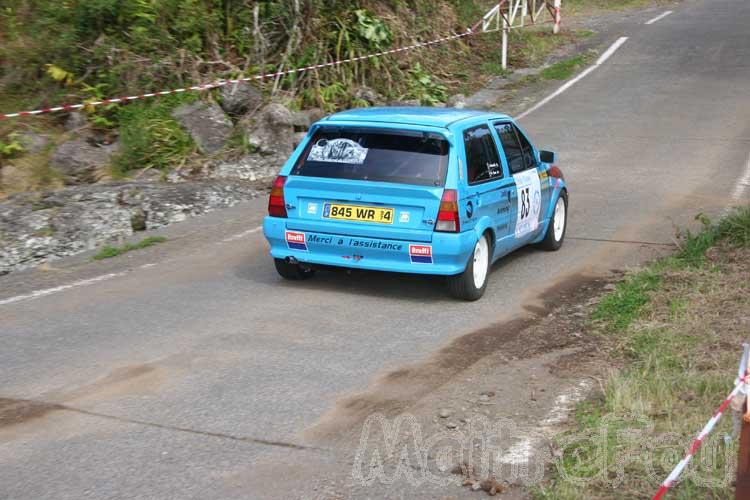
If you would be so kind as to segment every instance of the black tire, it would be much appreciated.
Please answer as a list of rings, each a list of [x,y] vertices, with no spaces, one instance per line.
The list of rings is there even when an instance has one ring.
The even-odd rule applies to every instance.
[[[550,221],[545,237],[539,245],[542,248],[549,251],[554,251],[558,250],[562,247],[567,229],[568,199],[567,191],[563,189],[556,203],[556,208],[558,203],[562,202],[564,207],[563,221],[563,226],[561,234],[557,235],[555,230],[556,220],[558,213],[557,209],[552,212],[553,216]]]
[[[296,281],[305,280],[310,278],[315,274],[315,270],[310,268],[306,269],[297,264],[292,264],[287,262],[283,259],[274,259],[275,267],[279,275],[285,279]]]
[[[467,301],[475,301],[481,298],[484,294],[489,280],[489,276],[492,258],[492,245],[486,233],[482,237],[486,242],[489,253],[486,260],[486,267],[484,280],[480,288],[476,286],[474,277],[475,255],[476,249],[469,258],[468,263],[464,272],[454,276],[449,276],[447,280],[448,291],[455,298]],[[481,240],[479,240],[476,245],[480,245]]]

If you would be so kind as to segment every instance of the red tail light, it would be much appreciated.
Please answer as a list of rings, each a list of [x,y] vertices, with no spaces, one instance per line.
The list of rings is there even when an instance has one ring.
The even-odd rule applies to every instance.
[[[562,172],[559,167],[555,166],[551,166],[548,173],[551,177],[558,178],[564,180],[564,177]]]
[[[287,177],[279,175],[275,180],[270,194],[268,208],[268,212],[270,216],[285,218],[287,218],[287,214],[284,196],[284,187]]]
[[[440,205],[435,231],[448,232],[460,232],[460,223],[458,203],[458,195],[456,190],[446,189],[443,194]]]

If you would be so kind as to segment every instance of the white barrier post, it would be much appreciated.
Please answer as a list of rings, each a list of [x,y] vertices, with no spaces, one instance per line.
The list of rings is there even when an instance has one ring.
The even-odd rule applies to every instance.
[[[560,32],[561,15],[560,11],[561,7],[561,0],[554,0],[554,20],[553,33],[556,34]]]
[[[508,44],[508,37],[509,33],[508,24],[506,19],[503,15],[502,26],[502,61],[501,65],[503,70],[507,69]]]

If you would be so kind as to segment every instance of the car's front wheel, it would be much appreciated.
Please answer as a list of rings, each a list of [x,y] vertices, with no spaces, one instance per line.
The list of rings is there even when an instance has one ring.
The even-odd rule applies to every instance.
[[[546,250],[555,251],[562,247],[567,227],[567,215],[568,199],[567,192],[563,190],[557,200],[553,214],[552,220],[550,220],[548,229],[544,239],[539,245]]]
[[[448,277],[448,288],[450,293],[455,297],[463,300],[472,301],[477,300],[482,297],[486,289],[490,268],[492,247],[486,233],[479,238],[479,239],[470,258],[466,268],[462,274]]]
[[[280,276],[288,280],[294,280],[296,281],[308,279],[314,275],[314,269],[301,267],[299,264],[292,264],[283,259],[274,259],[275,267]]]

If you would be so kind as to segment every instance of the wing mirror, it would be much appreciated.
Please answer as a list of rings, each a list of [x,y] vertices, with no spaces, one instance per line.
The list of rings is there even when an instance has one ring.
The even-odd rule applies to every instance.
[[[549,151],[544,150],[540,150],[539,153],[539,157],[541,162],[549,164],[553,164],[557,162],[557,157],[556,153]]]

